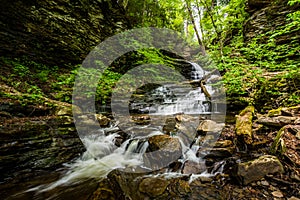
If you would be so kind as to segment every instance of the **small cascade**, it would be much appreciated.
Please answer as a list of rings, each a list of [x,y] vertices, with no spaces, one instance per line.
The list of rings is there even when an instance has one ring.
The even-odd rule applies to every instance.
[[[190,62],[190,63],[192,66],[191,76],[191,80],[200,80],[204,77],[205,73],[203,69],[196,63],[194,63]]]
[[[61,186],[70,185],[91,179],[98,181],[106,177],[113,169],[133,169],[136,167],[143,168],[151,171],[146,162],[144,156],[148,150],[149,144],[148,139],[153,136],[163,134],[162,130],[163,126],[145,125],[138,127],[144,132],[148,132],[145,130],[151,130],[149,134],[143,135],[136,134],[133,127],[127,128],[130,133],[128,138],[120,146],[116,146],[115,143],[118,137],[122,137],[118,133],[120,129],[117,122],[112,122],[111,128],[101,129],[96,133],[89,135],[87,134],[82,140],[87,149],[85,153],[73,163],[68,165],[69,170],[61,179],[49,185],[44,185],[28,190],[30,191],[45,192]],[[196,88],[188,87],[184,84],[180,85],[170,84],[156,88],[150,92],[151,100],[157,100],[149,107],[149,115],[160,115],[164,116],[178,113],[191,114],[209,114],[211,111],[211,102],[202,91],[200,87]],[[182,140],[185,140],[179,136],[171,136],[179,140],[182,151],[176,161],[183,164],[188,161],[195,163],[206,163],[203,159],[197,156],[199,146],[195,144],[191,146]],[[205,76],[205,72],[198,64],[191,63],[192,67],[191,76],[191,80],[200,80]],[[222,172],[222,164],[208,172],[199,175],[209,176]],[[166,176],[174,177],[182,174],[179,167],[175,174],[170,171],[166,170]],[[210,94],[213,94],[214,89],[208,85],[206,88]],[[146,157],[149,159],[152,157]]]
[[[163,97],[164,101],[152,106],[152,110],[151,115],[170,115],[178,113],[193,114],[209,114],[211,111],[210,105],[211,106],[209,99],[205,95],[200,87],[194,88],[188,87],[184,85],[180,86],[176,85],[167,85],[158,88],[154,90],[153,95],[159,97]],[[189,63],[192,65],[192,69],[190,73],[191,75],[191,80],[194,81],[200,80],[205,76],[205,71],[196,63]],[[212,87],[208,86],[206,89],[211,94],[215,93]]]

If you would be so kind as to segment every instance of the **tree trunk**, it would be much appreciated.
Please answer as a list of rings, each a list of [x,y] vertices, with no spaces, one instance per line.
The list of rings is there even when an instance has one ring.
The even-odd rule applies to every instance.
[[[205,41],[204,43],[205,39],[205,35],[202,23],[202,14],[200,8],[200,4],[198,0],[196,0],[196,4],[198,12],[199,20],[200,30],[202,37],[202,42],[205,47]]]
[[[192,10],[188,1],[186,0],[186,4],[190,17],[191,21],[193,25],[193,27],[195,31],[196,35],[200,48],[201,53],[204,57],[206,54],[205,48],[204,46],[198,31],[196,26],[195,19],[194,19]]]

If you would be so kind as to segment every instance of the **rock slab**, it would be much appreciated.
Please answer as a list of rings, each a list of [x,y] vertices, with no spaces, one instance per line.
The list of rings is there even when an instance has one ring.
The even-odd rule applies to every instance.
[[[257,181],[261,179],[265,176],[269,174],[279,173],[283,173],[284,171],[283,167],[281,163],[278,159],[277,157],[270,155],[264,155],[254,160],[237,164],[237,170],[235,175],[241,183],[241,184],[246,185],[254,181]]]

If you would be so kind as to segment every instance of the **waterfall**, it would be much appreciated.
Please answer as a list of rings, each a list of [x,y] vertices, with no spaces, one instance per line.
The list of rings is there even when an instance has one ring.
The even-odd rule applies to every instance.
[[[193,114],[209,114],[211,111],[209,99],[205,95],[200,87],[194,88],[188,87],[185,85],[166,85],[158,88],[153,91],[153,96],[157,97],[161,97],[164,99],[163,102],[155,104],[151,108],[151,115],[170,115],[178,113]],[[190,79],[193,81],[200,81],[205,76],[206,72],[196,63],[190,63],[192,66],[190,74]],[[211,86],[205,87],[211,95],[214,92]]]
[[[205,73],[203,69],[196,63],[191,63],[193,62],[189,63],[192,65],[191,78],[193,80],[200,80],[204,77]]]
[[[120,129],[117,122],[113,122],[110,128],[100,129],[95,133],[86,135],[82,140],[87,149],[85,153],[73,163],[66,165],[69,169],[67,173],[60,179],[52,184],[39,186],[28,191],[46,192],[60,186],[67,185],[71,185],[85,180],[92,179],[99,181],[106,177],[108,173],[115,169],[124,169],[130,167],[138,167],[148,169],[144,164],[143,155],[147,152],[149,144],[148,139],[149,137],[162,134],[162,124],[157,123],[161,126],[149,125],[144,125],[136,128],[142,129],[147,134],[143,136],[133,133],[129,134],[130,138],[125,141],[118,147],[115,145]],[[190,83],[180,85],[170,84],[159,87],[150,92],[151,98],[157,100],[155,105],[151,106],[149,115],[170,115],[178,113],[193,114],[205,114],[211,112],[211,102],[202,91],[200,87],[186,87]],[[186,161],[203,162],[202,158],[197,157],[197,151],[200,146],[186,144],[180,136],[173,136],[179,139],[182,149],[182,155],[179,161],[183,163]],[[196,81],[200,81],[207,74],[197,63],[191,63],[192,67],[191,74],[191,80]],[[214,88],[206,84],[206,88],[210,94],[214,94]],[[151,130],[148,134],[146,130]]]

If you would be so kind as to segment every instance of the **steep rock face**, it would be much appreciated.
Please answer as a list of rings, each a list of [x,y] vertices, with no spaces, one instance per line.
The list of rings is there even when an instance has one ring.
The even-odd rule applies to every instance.
[[[111,1],[101,0],[76,0],[72,1],[68,0],[47,1],[25,0],[27,1],[18,0],[16,1],[1,1],[0,24],[0,55],[5,56],[19,57],[24,55],[30,59],[39,62],[52,65],[69,64],[69,63],[76,64],[81,62],[92,48],[105,39],[105,38],[123,30],[128,27],[125,15],[121,6],[115,0]]]
[[[247,0],[247,6],[246,11],[250,14],[250,18],[246,22],[244,26],[244,34],[246,41],[248,41],[257,36],[263,33],[274,30],[278,27],[284,25],[288,23],[287,19],[287,15],[294,12],[299,9],[299,5],[289,6],[288,4],[288,0],[273,1],[271,0]],[[283,36],[277,39],[277,41],[287,43],[289,38],[292,36],[297,35],[295,32],[293,35]],[[299,30],[298,33],[299,35]]]

